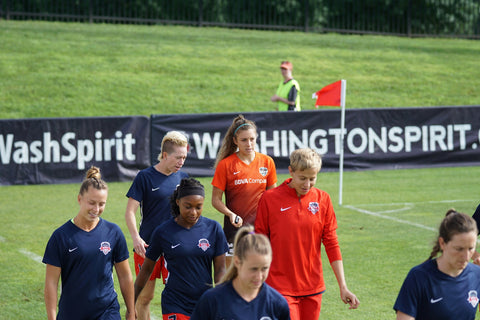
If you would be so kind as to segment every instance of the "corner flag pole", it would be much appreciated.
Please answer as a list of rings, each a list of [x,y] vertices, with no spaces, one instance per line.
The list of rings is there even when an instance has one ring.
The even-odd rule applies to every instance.
[[[341,79],[341,84],[341,128],[340,141],[341,139],[340,148],[339,173],[339,204],[341,207],[342,203],[343,180],[343,170],[344,156],[344,152],[345,118],[345,110],[346,88],[346,80]]]

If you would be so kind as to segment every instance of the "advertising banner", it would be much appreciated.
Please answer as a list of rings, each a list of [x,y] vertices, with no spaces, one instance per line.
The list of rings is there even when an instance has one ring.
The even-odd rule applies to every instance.
[[[347,109],[346,114],[343,144],[340,126],[340,109],[336,109],[295,112],[242,113],[246,118],[255,122],[258,128],[257,151],[270,155],[274,159],[279,173],[288,173],[289,153],[298,148],[309,147],[315,149],[322,155],[324,171],[338,171],[340,150],[344,147],[344,170],[357,170],[419,168],[449,166],[469,166],[480,165],[480,106],[461,106],[454,107],[399,108],[359,109]],[[162,137],[167,131],[175,130],[184,132],[189,137],[190,148],[184,170],[194,176],[212,176],[214,162],[223,138],[232,121],[238,114],[220,114],[152,115],[151,120],[152,139],[151,152],[152,163],[156,162]]]
[[[36,119],[0,120],[0,185],[27,184],[45,184],[81,182],[90,166],[94,165],[100,168],[105,181],[131,181],[139,169],[147,167],[150,163],[150,126],[148,117],[100,117],[96,118],[58,118]]]

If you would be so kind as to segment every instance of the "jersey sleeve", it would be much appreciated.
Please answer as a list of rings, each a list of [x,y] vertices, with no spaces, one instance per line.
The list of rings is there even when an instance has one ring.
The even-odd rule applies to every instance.
[[[342,260],[340,248],[336,231],[337,227],[337,223],[335,214],[331,200],[330,196],[326,193],[323,193],[322,197],[323,197],[322,201],[325,207],[325,223],[322,237],[322,241],[330,263],[334,262],[332,261]]]
[[[212,180],[212,186],[216,187],[223,191],[225,191],[227,183],[226,172],[226,163],[225,158],[218,163],[218,164],[215,170],[213,179]]]
[[[266,199],[266,193],[264,193],[261,197],[258,204],[257,209],[257,216],[255,222],[255,232],[263,234],[270,238],[269,225],[268,203]]]
[[[119,226],[118,225],[114,225],[116,230],[117,237],[116,246],[114,252],[114,263],[118,263],[123,261],[129,258],[129,253],[128,248],[125,237],[124,236]]]
[[[60,267],[61,269],[61,259],[60,261],[61,254],[60,243],[58,240],[57,235],[58,231],[57,231],[52,234],[52,235],[49,240],[46,247],[42,262],[45,264],[48,264],[56,267]]]
[[[149,244],[149,246],[146,251],[145,256],[151,260],[156,261],[157,261],[162,254],[163,253],[162,242],[163,242],[162,237],[162,231],[158,226],[154,231],[151,237]]]
[[[215,256],[219,256],[225,254],[228,250],[228,245],[225,234],[222,229],[221,225],[216,221],[214,221],[215,225],[216,238],[216,242],[217,244],[215,250]]]
[[[143,189],[144,184],[143,179],[143,174],[141,170],[134,179],[126,195],[127,198],[131,198],[141,203],[144,197],[144,187]]]
[[[393,308],[396,311],[400,311],[412,317],[416,318],[417,315],[420,289],[418,288],[415,273],[411,270],[408,274],[401,288]]]
[[[270,157],[268,157],[268,170],[269,174],[267,178],[267,187],[274,185],[277,182],[277,178],[275,164],[272,158]]]
[[[278,313],[278,319],[281,320],[290,320],[290,311],[288,303],[282,295],[280,298],[284,298],[277,302],[277,306],[276,309]]]

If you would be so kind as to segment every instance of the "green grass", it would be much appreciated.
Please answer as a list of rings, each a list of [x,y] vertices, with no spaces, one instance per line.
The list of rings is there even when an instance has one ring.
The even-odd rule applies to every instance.
[[[294,63],[294,75],[302,87],[301,96],[304,110],[315,109],[311,94],[325,85],[342,78],[347,80],[347,108],[464,105],[478,104],[480,100],[478,69],[480,42],[455,39],[414,39],[393,37],[262,31],[174,26],[118,25],[8,21],[0,20],[0,118],[142,115],[172,113],[274,111],[274,104],[269,100],[281,79],[279,68],[280,61],[287,59]]]
[[[436,233],[428,228],[436,229],[445,212],[452,207],[471,215],[478,203],[478,179],[480,168],[475,167],[404,170],[349,172],[344,173],[343,205],[338,207],[338,173],[320,173],[316,185],[331,194],[339,225],[338,233],[343,255],[346,276],[349,287],[362,300],[359,310],[350,310],[340,301],[338,287],[328,262],[324,266],[327,289],[323,297],[322,319],[390,319],[394,317],[392,307],[399,289],[409,269],[427,258]],[[14,186],[1,187],[1,214],[0,236],[5,240],[0,241],[0,307],[2,311],[1,319],[39,319],[45,316],[43,300],[44,265],[19,252],[23,249],[42,257],[47,240],[54,230],[77,213],[78,207],[76,196],[79,186],[75,184],[60,185]],[[125,233],[129,247],[133,247],[124,219],[124,213],[127,200],[125,194],[131,183],[110,183],[107,208],[102,217],[118,224]],[[206,187],[207,199],[203,214],[222,223],[222,216],[214,211],[210,203],[211,178],[199,178]],[[151,310],[157,319],[161,318],[160,297],[162,287],[158,286]],[[426,227],[422,228],[407,223],[415,223]],[[286,175],[280,175],[278,180],[282,182]]]

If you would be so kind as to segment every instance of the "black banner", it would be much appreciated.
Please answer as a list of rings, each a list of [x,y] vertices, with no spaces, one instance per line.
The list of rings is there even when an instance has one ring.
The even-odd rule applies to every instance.
[[[92,165],[100,167],[104,181],[131,181],[139,169],[147,167],[150,163],[150,126],[148,117],[105,117],[101,118],[66,118],[7,120],[0,120],[0,185],[19,184],[40,184],[81,182],[88,168]]]
[[[167,131],[176,130],[184,132],[189,138],[190,148],[184,170],[193,176],[213,176],[212,168],[224,135],[237,113],[222,114],[152,115],[150,119],[146,117],[118,117],[0,120],[0,185],[63,183],[81,182],[89,165],[95,165],[101,168],[106,181],[131,181],[138,171],[156,162],[163,136]],[[344,170],[391,169],[454,166],[480,166],[480,106],[461,106],[457,107],[355,109],[346,109],[344,148]],[[256,122],[258,128],[257,151],[271,155],[275,161],[278,173],[288,173],[289,155],[293,150],[303,147],[311,147],[323,155],[323,171],[338,171],[341,146],[340,109],[314,111],[288,112],[244,113],[245,117]]]
[[[353,170],[415,168],[449,166],[467,166],[480,165],[480,106],[461,106],[455,107],[346,109],[344,148],[344,170]],[[322,154],[324,171],[338,171],[340,150],[342,145],[340,119],[341,114],[340,109],[293,112],[243,113],[246,118],[255,121],[258,128],[257,151],[270,155],[275,161],[278,173],[288,173],[289,155],[293,150],[303,147],[310,147]],[[154,164],[160,149],[161,139],[166,132],[172,130],[182,131],[189,137],[190,151],[184,167],[185,171],[194,176],[213,176],[212,166],[224,135],[237,114],[190,114],[188,115],[153,115],[151,119],[152,133],[151,160]]]

